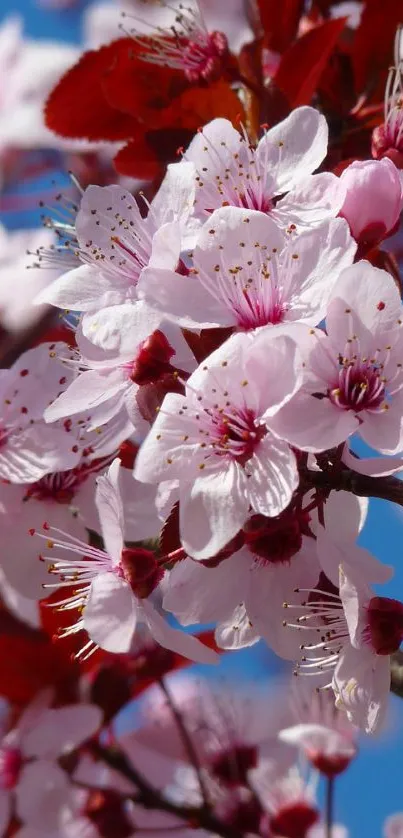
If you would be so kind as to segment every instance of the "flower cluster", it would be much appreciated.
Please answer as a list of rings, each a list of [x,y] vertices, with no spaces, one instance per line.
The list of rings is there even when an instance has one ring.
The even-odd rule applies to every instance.
[[[221,10],[205,0],[122,1],[120,31],[115,8],[92,9],[87,20],[90,48],[57,82],[44,65],[42,83],[25,89],[31,66],[16,20],[0,28],[0,62],[13,82],[0,103],[0,164],[9,174],[7,189],[30,169],[29,149],[38,148],[38,173],[50,168],[50,148],[74,168],[70,185],[51,202],[41,197],[43,231],[0,232],[0,495],[1,563],[0,695],[11,705],[0,721],[0,835],[24,838],[129,838],[139,832],[192,832],[224,838],[335,838],[346,833],[332,818],[333,781],[356,758],[359,733],[376,734],[386,721],[392,672],[403,640],[403,601],[390,596],[394,568],[362,546],[370,496],[403,504],[403,485],[393,475],[403,470],[403,309],[399,263],[400,216],[403,208],[402,37],[397,27],[393,71],[386,72],[397,22],[394,4],[382,25],[371,4],[285,4],[234,0]],[[236,690],[170,674],[192,663],[220,666],[222,654],[254,646],[260,641],[293,669],[292,680],[272,690],[242,685]],[[118,713],[141,695],[135,718],[122,735]],[[385,838],[396,838],[403,830],[399,813],[385,822]],[[378,20],[385,46],[364,52]],[[328,784],[325,818],[317,801],[318,776]],[[64,69],[77,58],[76,50],[59,57]],[[0,204],[11,205],[0,183]],[[52,0],[52,6],[73,5],[69,0]]]

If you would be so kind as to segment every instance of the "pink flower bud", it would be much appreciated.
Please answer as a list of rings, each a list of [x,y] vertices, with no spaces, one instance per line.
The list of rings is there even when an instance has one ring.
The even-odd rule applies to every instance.
[[[341,180],[346,190],[346,197],[339,214],[346,219],[350,227],[351,233],[359,245],[359,255],[362,256],[365,251],[377,245],[393,232],[399,218],[403,202],[401,177],[398,170],[392,161],[388,159],[377,160],[357,161],[352,163],[342,173]]]

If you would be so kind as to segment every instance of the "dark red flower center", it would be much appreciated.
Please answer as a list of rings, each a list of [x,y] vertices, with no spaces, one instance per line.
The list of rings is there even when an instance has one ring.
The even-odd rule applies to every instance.
[[[352,410],[356,413],[366,410],[378,411],[385,401],[385,384],[382,378],[381,370],[369,362],[361,360],[343,362],[338,376],[338,380],[328,394],[330,399],[337,407],[347,410]]]
[[[139,345],[137,355],[130,368],[130,379],[139,386],[157,382],[165,374],[173,371],[170,361],[175,352],[169,343],[166,337],[160,330],[156,330],[144,341]]]
[[[121,559],[119,567],[119,573],[130,586],[134,594],[139,598],[147,598],[152,592],[158,584],[164,575],[164,571],[158,565],[155,556],[153,552],[142,548],[124,548],[121,555]]]
[[[270,826],[272,833],[288,838],[304,838],[308,831],[319,819],[319,813],[314,807],[303,801],[299,801],[283,806],[270,821]]]
[[[310,535],[309,528],[309,514],[302,511],[286,511],[274,518],[267,518],[261,515],[255,515],[250,518],[243,530],[245,541],[252,553],[270,564],[287,563],[301,548],[303,535]]]
[[[257,766],[257,750],[255,746],[249,745],[235,745],[227,749],[218,751],[209,761],[209,766],[211,771],[217,779],[230,785],[247,785],[248,771]]]
[[[381,655],[389,655],[398,650],[403,639],[403,604],[396,600],[383,597],[374,597],[370,600],[367,610],[368,625],[365,634],[376,654]]]

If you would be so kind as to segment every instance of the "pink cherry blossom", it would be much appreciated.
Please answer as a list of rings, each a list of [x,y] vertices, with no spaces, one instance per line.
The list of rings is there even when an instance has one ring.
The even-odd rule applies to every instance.
[[[95,411],[97,424],[102,424],[126,408],[136,430],[144,433],[147,426],[140,415],[136,399],[140,386],[154,383],[167,374],[173,374],[176,368],[188,370],[195,365],[193,357],[179,329],[171,324],[162,324],[161,315],[142,301],[103,308],[98,314],[87,316],[77,329],[76,338],[78,349],[76,364],[81,371],[66,390],[45,412],[45,419],[49,422],[87,410]]]
[[[87,704],[66,706],[56,709],[49,709],[49,695],[41,692],[24,711],[15,727],[3,728],[0,747],[0,833],[4,835],[14,807],[18,817],[30,827],[50,831],[56,828],[61,810],[68,802],[72,790],[67,776],[56,761],[59,756],[72,751],[83,742],[95,734],[102,721],[101,711],[97,707]]]
[[[48,550],[64,550],[77,554],[79,558],[65,559],[42,555],[42,559],[49,562],[50,573],[62,577],[54,587],[74,587],[74,593],[60,601],[59,605],[66,608],[80,608],[81,615],[76,623],[67,629],[66,634],[86,630],[90,638],[79,654],[89,653],[98,646],[112,652],[128,652],[134,636],[137,623],[145,622],[155,640],[164,646],[201,662],[216,662],[217,655],[194,638],[170,627],[158,613],[149,597],[159,583],[164,574],[150,550],[124,548],[124,509],[119,486],[120,461],[116,458],[106,474],[98,478],[96,500],[105,550],[90,546],[46,522],[44,526],[45,534],[39,534],[45,541]]]
[[[241,135],[227,119],[218,118],[206,125],[192,141],[183,159],[194,164],[197,184],[195,210],[197,217],[203,219],[215,209],[227,204],[260,211],[269,214],[284,230],[291,225],[310,227],[336,216],[344,200],[344,188],[339,179],[330,173],[311,175],[320,165],[327,153],[328,131],[326,120],[315,109],[306,106],[295,109],[287,118],[264,133],[255,149],[244,130]]]
[[[287,241],[274,221],[260,212],[232,207],[225,207],[215,211],[202,227],[193,256],[193,266],[187,276],[165,269],[145,268],[139,283],[139,295],[184,327],[234,326],[246,330],[266,325],[297,320],[316,325],[323,319],[332,289],[342,269],[352,264],[356,248],[345,224],[337,218]]]
[[[173,717],[173,706],[179,712],[206,781],[231,789],[235,792],[237,785],[247,785],[252,773],[263,757],[270,756],[280,771],[285,771],[292,763],[294,755],[291,749],[285,748],[278,742],[277,735],[283,724],[288,722],[291,717],[284,696],[284,683],[273,684],[268,695],[267,685],[239,685],[235,686],[213,684],[190,676],[176,676],[165,680],[165,693],[156,687],[149,690],[141,710],[141,722],[138,730],[127,737],[134,755],[139,744],[159,757],[191,764],[190,756],[184,747],[183,739]]]
[[[327,334],[313,330],[294,333],[305,359],[306,378],[301,390],[275,419],[276,429],[291,442],[304,450],[313,451],[325,450],[339,444],[356,432],[372,447],[385,454],[397,453],[403,449],[402,411],[403,407],[403,367],[402,306],[399,293],[390,274],[373,267],[365,260],[343,271],[334,290],[327,310],[326,323]]]
[[[233,336],[203,362],[186,383],[185,395],[170,393],[166,396],[155,422],[139,452],[134,473],[137,479],[151,483],[172,480],[179,481],[181,541],[186,551],[196,559],[213,557],[234,537],[247,518],[250,506],[256,512],[270,516],[278,515],[288,504],[299,481],[295,457],[288,445],[270,432],[271,422],[281,406],[289,400],[300,384],[295,344],[287,337],[277,336],[271,326],[255,335],[242,333]]]
[[[351,233],[359,245],[359,252],[364,254],[366,250],[377,245],[385,238],[392,233],[398,223],[403,204],[402,184],[399,171],[391,160],[386,158],[382,160],[372,160],[356,161],[350,164],[341,174],[341,181],[346,189],[346,196],[339,214],[348,221]]]
[[[82,434],[79,424],[75,434],[71,427],[71,422],[62,423],[50,429],[45,424],[42,418],[45,408],[67,385],[71,375],[60,363],[55,360],[57,352],[64,353],[69,349],[65,344],[43,344],[24,353],[20,357],[10,369],[0,371],[0,388],[2,400],[0,419],[0,478],[15,483],[31,483],[40,479],[47,473],[74,467],[80,458],[77,436]]]
[[[136,299],[136,287],[143,270],[147,265],[161,267],[161,247],[163,251],[162,265],[175,269],[180,258],[181,236],[180,220],[189,216],[192,201],[191,166],[186,166],[182,169],[172,165],[145,219],[141,216],[139,207],[132,195],[120,186],[89,186],[82,195],[80,206],[73,229],[71,247],[82,264],[63,275],[37,297],[37,302],[51,304],[63,309],[86,311],[96,311],[106,306],[119,304]],[[152,252],[158,244],[156,258]]]
[[[383,827],[383,834],[384,838],[402,838],[403,832],[403,812],[398,812],[389,816],[385,821]]]
[[[314,586],[319,579],[320,567],[313,538],[309,536],[309,516],[300,511],[288,509],[274,519],[256,515],[247,522],[239,539],[245,545],[232,555],[212,560],[212,567],[188,558],[179,562],[169,574],[163,601],[164,608],[173,612],[183,625],[217,622],[216,640],[224,648],[253,644],[260,635],[276,653],[292,660],[299,654],[300,637],[284,628],[283,603],[292,597],[295,603],[295,588],[299,585]],[[239,629],[239,603],[243,604],[248,625],[247,633]]]
[[[287,838],[306,838],[309,834],[309,829],[319,820],[319,813],[315,800],[316,784],[314,776],[304,779],[298,767],[292,766],[287,773],[279,773],[274,764],[269,760],[260,764],[254,773],[254,786],[266,812],[267,826],[270,835],[278,835]]]
[[[293,726],[283,729],[279,734],[280,740],[291,745],[299,747],[312,766],[316,768],[327,777],[335,777],[346,769],[357,753],[357,729],[350,723],[345,714],[335,706],[334,695],[331,690],[320,690],[309,688],[310,682],[308,687],[304,689],[305,682],[301,683],[299,678],[298,689],[293,689],[293,707],[295,715],[295,722]]]

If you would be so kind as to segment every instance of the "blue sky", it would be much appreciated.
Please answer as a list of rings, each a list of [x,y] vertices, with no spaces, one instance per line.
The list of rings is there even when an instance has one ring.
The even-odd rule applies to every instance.
[[[338,782],[336,793],[336,815],[338,821],[345,824],[353,838],[378,838],[382,833],[382,823],[387,815],[403,809],[403,701],[392,697],[391,704],[391,729],[378,738],[362,740],[359,756],[349,770]],[[370,505],[370,514],[360,541],[381,560],[395,565],[395,578],[387,587],[385,594],[399,598],[403,589],[403,561],[402,536],[403,510],[379,500],[373,500]],[[73,43],[78,42],[80,37],[80,12],[85,4],[79,2],[76,8],[68,11],[49,11],[39,8],[33,0],[0,0],[0,21],[12,13],[19,13],[25,18],[25,33],[33,37],[52,38]],[[252,650],[226,655],[220,669],[227,679],[232,679],[236,682],[247,677],[264,679],[281,671],[282,665],[262,644]],[[38,225],[40,209],[29,214],[3,216],[2,221],[11,227]]]

